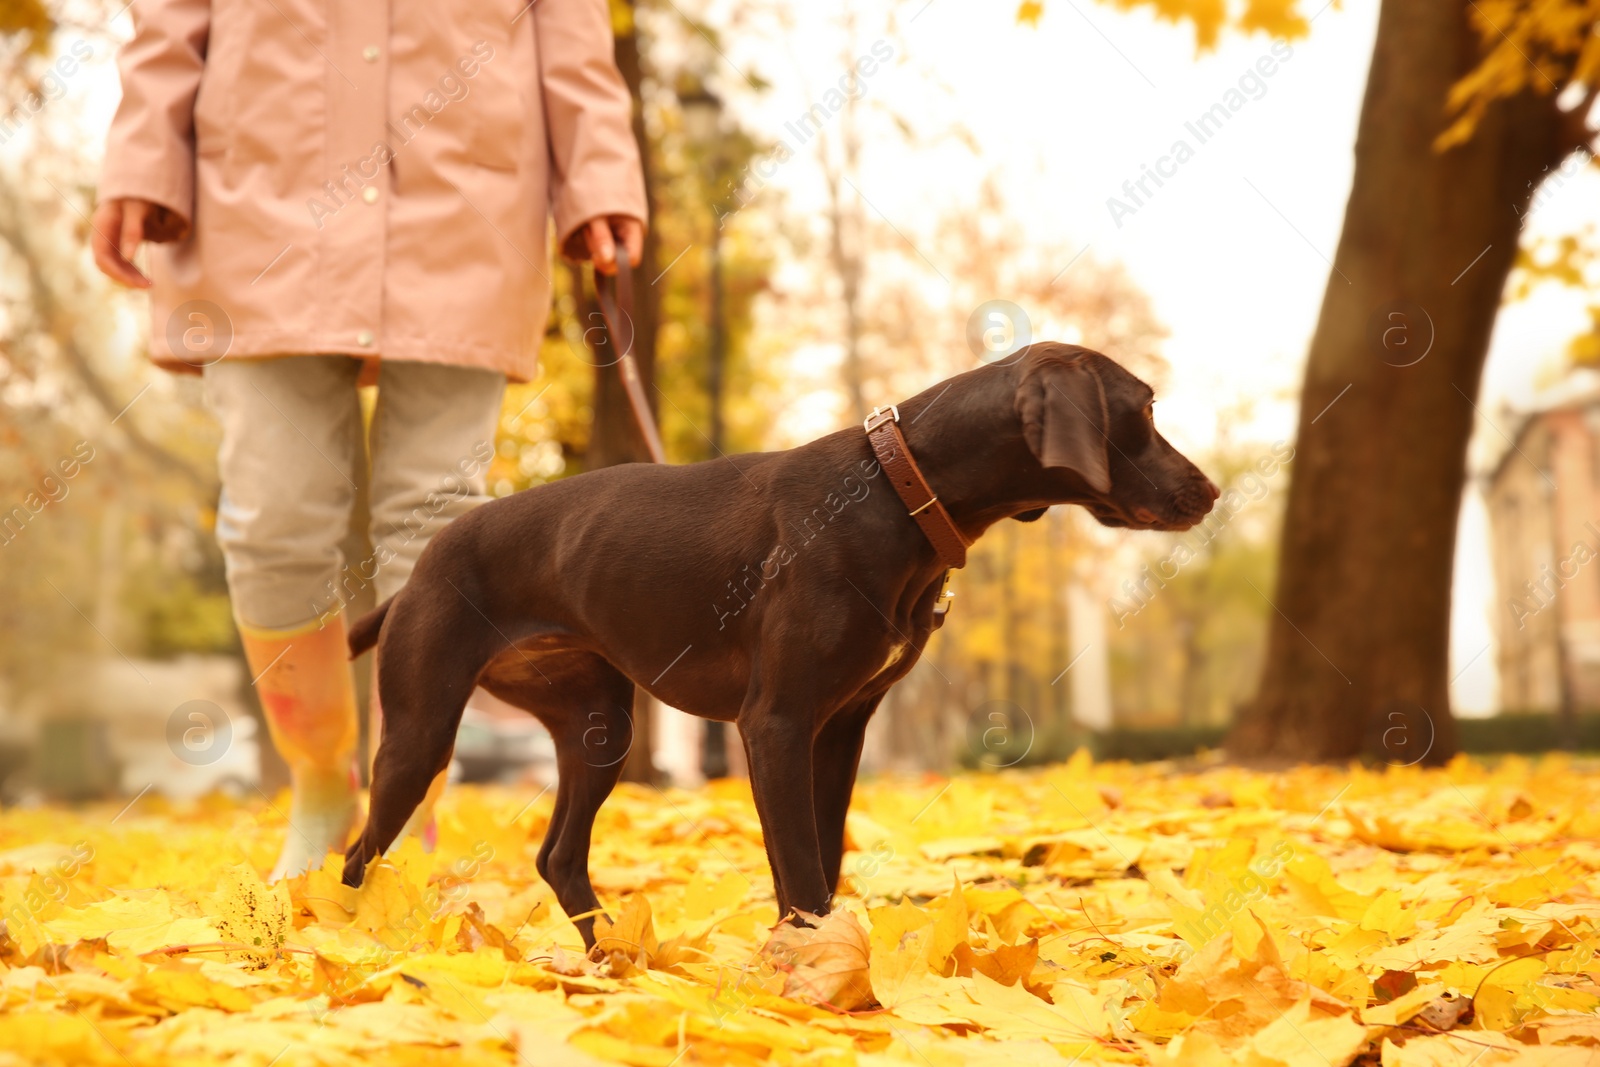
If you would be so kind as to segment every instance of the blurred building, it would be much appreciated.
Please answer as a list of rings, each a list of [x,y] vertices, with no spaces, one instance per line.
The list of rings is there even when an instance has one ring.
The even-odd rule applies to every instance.
[[[1523,414],[1504,427],[1512,442],[1489,472],[1487,494],[1496,595],[1493,626],[1497,640],[1501,709],[1508,711],[1555,711],[1569,700],[1575,711],[1600,707],[1600,388],[1590,386],[1546,408]]]

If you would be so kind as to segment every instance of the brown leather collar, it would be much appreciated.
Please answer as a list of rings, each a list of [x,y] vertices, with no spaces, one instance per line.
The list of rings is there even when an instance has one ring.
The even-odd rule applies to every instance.
[[[935,550],[942,563],[948,568],[961,568],[966,562],[968,542],[923,476],[898,426],[899,414],[895,406],[884,409],[875,408],[864,424],[870,445],[896,492]]]

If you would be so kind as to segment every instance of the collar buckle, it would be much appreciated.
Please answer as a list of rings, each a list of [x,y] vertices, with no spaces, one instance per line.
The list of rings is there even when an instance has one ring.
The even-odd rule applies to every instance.
[[[885,408],[875,406],[872,412],[864,421],[864,429],[869,434],[879,428],[887,422],[899,422],[900,416],[896,405],[891,405]]]

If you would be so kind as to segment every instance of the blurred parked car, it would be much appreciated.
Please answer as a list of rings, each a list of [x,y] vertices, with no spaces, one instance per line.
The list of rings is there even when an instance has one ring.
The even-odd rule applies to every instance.
[[[470,783],[489,783],[536,782],[542,785],[554,783],[556,776],[554,743],[545,728],[527,712],[498,699],[479,689],[468,702],[458,732],[451,772],[451,780]]]

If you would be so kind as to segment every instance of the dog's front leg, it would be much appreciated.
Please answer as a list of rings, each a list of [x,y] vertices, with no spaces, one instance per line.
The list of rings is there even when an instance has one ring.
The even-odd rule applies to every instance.
[[[768,704],[745,708],[738,721],[749,764],[751,783],[775,886],[780,921],[794,911],[819,915],[827,913],[831,894],[824,875],[813,804],[812,757],[813,728],[809,714],[794,715]]]
[[[830,892],[838,892],[844,845],[845,822],[861,755],[865,730],[883,696],[879,694],[863,702],[842,709],[825,723],[813,743],[813,801],[825,882]]]

